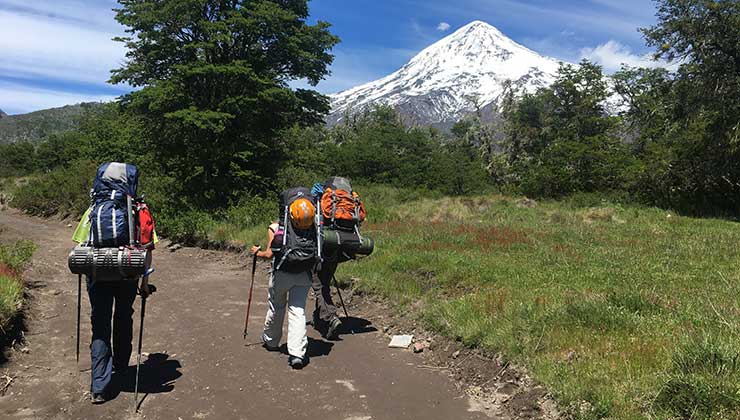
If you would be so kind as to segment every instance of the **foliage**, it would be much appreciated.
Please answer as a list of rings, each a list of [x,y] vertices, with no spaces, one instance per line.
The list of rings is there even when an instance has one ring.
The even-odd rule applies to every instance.
[[[627,146],[617,135],[618,118],[608,114],[604,106],[610,94],[601,67],[584,60],[579,66],[562,65],[555,81],[550,87],[541,89],[536,94],[523,94],[520,99],[515,99],[515,93],[510,90],[504,101],[505,136],[499,153],[489,153],[490,169],[501,182],[513,182],[523,193],[543,197],[559,197],[579,192],[603,192],[627,188],[634,162]]]
[[[36,169],[37,163],[35,159],[35,149],[34,145],[28,142],[18,142],[20,143],[0,144],[0,177],[4,177],[17,176],[29,173]]]
[[[9,276],[4,273],[0,272],[0,335],[4,332],[5,328],[19,311],[20,312],[23,299],[23,288],[19,279]]]
[[[419,128],[406,128],[397,112],[391,108],[381,106],[355,118],[346,124],[335,127],[329,132],[330,142],[326,143],[323,151],[326,165],[333,173],[344,175],[364,183],[391,184],[411,188],[424,188],[454,195],[469,194],[487,189],[490,185],[490,178],[483,168],[483,163],[473,146],[461,141],[444,141],[434,130]]]
[[[4,330],[13,318],[21,309],[23,301],[23,288],[20,274],[25,266],[31,258],[36,248],[32,242],[24,240],[20,240],[13,244],[0,244],[0,335]]]
[[[39,172],[43,173],[62,167],[68,166],[77,160],[103,161],[123,161],[145,166],[151,162],[150,156],[143,147],[138,137],[139,128],[134,117],[128,114],[116,103],[108,103],[84,108],[84,112],[78,117],[74,129],[49,135],[38,143],[22,142],[0,145],[0,177],[23,176]]]
[[[11,244],[0,244],[0,264],[8,268],[17,274],[21,272],[25,266],[30,260],[37,247],[33,242],[26,240],[21,240]]]
[[[326,75],[333,58],[328,52],[339,40],[328,31],[329,25],[321,21],[309,26],[307,1],[248,0],[230,1],[200,0],[187,2],[171,1],[121,0],[116,19],[128,29],[129,37],[119,38],[128,47],[127,60],[123,67],[113,71],[112,82],[126,82],[141,89],[127,96],[122,102],[141,122],[143,139],[164,174],[178,179],[178,188],[172,194],[186,194],[196,209],[213,209],[236,203],[242,194],[273,189],[278,165],[283,159],[278,142],[278,132],[295,124],[303,126],[320,123],[329,109],[327,98],[311,90],[289,88],[289,81],[304,79],[314,86]]]
[[[632,108],[647,102],[656,117],[648,119],[637,118],[645,142],[652,144],[642,185],[654,185],[661,204],[668,205],[696,214],[736,214],[740,205],[740,151],[738,147],[740,140],[740,42],[738,42],[737,29],[740,24],[740,3],[732,1],[679,0],[659,0],[657,25],[642,30],[648,45],[656,48],[656,56],[680,62],[679,70],[669,81],[670,90],[666,92],[667,78],[658,76],[636,78],[650,86],[647,92],[638,96]]]
[[[20,186],[13,191],[11,204],[29,214],[39,216],[49,216],[59,214],[63,216],[74,216],[82,214],[89,206],[90,202],[89,194],[97,164],[89,161],[77,161],[69,166],[59,168],[45,174],[41,177],[32,177],[27,183]]]

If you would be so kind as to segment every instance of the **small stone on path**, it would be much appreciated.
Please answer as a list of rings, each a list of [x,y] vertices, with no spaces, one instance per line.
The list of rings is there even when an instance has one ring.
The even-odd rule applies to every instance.
[[[387,347],[394,348],[408,348],[411,344],[413,340],[413,336],[409,335],[394,335],[391,341]]]

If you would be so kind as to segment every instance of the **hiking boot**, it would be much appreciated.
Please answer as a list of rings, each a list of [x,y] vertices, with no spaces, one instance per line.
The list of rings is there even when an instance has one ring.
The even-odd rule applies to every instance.
[[[300,370],[301,369],[307,365],[307,357],[303,358],[295,356],[290,356],[289,361],[289,363],[290,367],[296,370]]]
[[[342,327],[342,323],[340,319],[339,318],[335,318],[330,321],[329,326],[326,333],[326,338],[329,339],[334,339],[338,338],[339,333],[339,329]]]
[[[91,403],[96,405],[105,403],[107,401],[106,397],[104,393],[92,393],[91,396]]]
[[[274,347],[270,346],[266,343],[263,342],[262,345],[263,348],[269,352],[278,352],[280,351],[280,347],[278,346]]]

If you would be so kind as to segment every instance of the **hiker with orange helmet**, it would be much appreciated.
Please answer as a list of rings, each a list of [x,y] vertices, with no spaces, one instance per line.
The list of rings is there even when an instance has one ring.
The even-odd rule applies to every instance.
[[[311,200],[310,190],[302,187],[288,189],[280,194],[280,217],[278,223],[271,224],[268,230],[267,241],[270,247],[262,252],[258,246],[251,247],[251,253],[261,258],[272,259],[272,267],[268,292],[268,306],[262,338],[263,346],[269,351],[278,351],[281,338],[283,322],[287,305],[288,319],[288,332],[287,347],[289,355],[289,365],[295,369],[301,369],[308,363],[305,308],[308,293],[311,286],[311,277],[318,257],[317,234],[315,223],[316,208]]]

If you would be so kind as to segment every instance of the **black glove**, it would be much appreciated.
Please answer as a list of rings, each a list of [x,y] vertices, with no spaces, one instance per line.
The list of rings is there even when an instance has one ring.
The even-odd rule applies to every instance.
[[[143,297],[141,298],[146,298],[152,294],[157,290],[156,286],[152,284],[147,284],[145,290],[140,288],[138,293]]]

